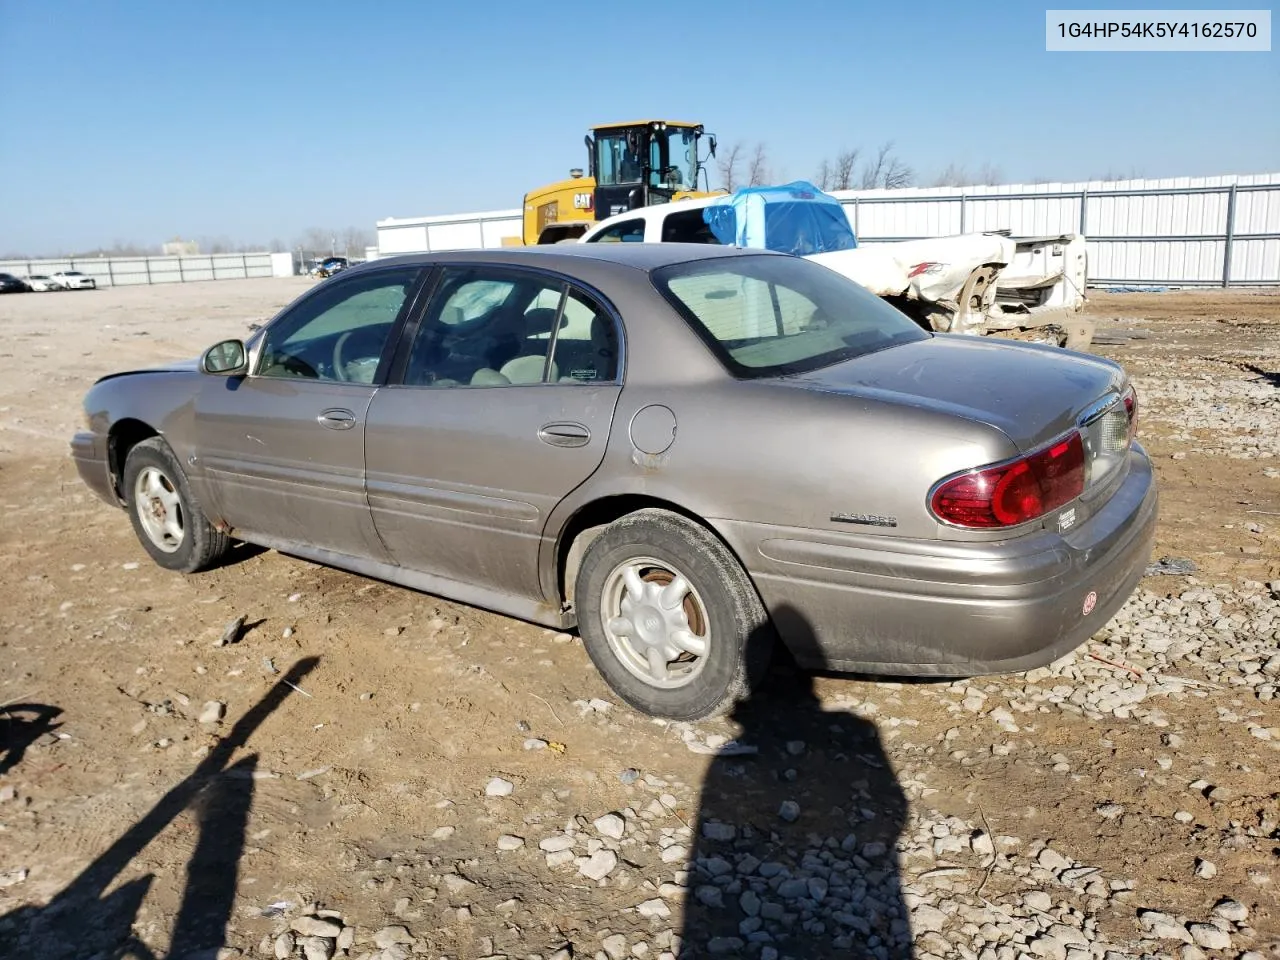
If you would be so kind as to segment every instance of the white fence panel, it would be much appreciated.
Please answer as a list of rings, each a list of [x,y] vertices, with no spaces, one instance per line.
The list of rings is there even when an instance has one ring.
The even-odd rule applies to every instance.
[[[61,271],[77,270],[93,278],[99,287],[211,280],[262,278],[294,275],[292,254],[246,253],[185,256],[60,258],[0,261],[0,271],[20,276],[49,275]]]

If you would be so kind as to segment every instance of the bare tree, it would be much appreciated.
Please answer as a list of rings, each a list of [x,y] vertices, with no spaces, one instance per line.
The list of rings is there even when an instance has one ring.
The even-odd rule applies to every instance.
[[[861,189],[873,189],[881,186],[881,177],[892,151],[892,140],[882,145],[878,151],[874,161],[870,161],[863,167],[859,183]]]
[[[975,174],[970,174],[964,165],[951,162],[930,182],[929,186],[947,186],[994,185],[1003,183],[1003,176],[1000,168],[986,160]]]
[[[304,231],[295,245],[302,247],[304,254],[321,255],[331,253],[337,242],[337,230],[326,228],[312,227]]]
[[[979,170],[976,182],[983,185],[998,185],[1004,181],[1002,170],[997,166],[986,160],[982,165]]]
[[[1108,167],[1105,173],[1100,176],[1089,178],[1094,180],[1109,181],[1132,180],[1145,179],[1145,170],[1133,164],[1127,173],[1120,169],[1112,167]]]
[[[757,186],[769,183],[771,178],[767,149],[764,142],[758,142],[753,153],[748,165],[748,186]]]
[[[737,141],[726,152],[721,150],[721,155],[717,161],[717,167],[722,187],[731,192],[738,187],[738,167],[742,158],[743,146],[742,141]]]
[[[243,248],[233,243],[225,234],[216,237],[202,236],[198,238],[199,247],[204,252],[210,254],[225,254]]]
[[[343,232],[340,238],[340,242],[347,256],[351,256],[363,258],[367,247],[372,246],[374,242],[371,233],[366,229],[353,226],[349,226]]]
[[[969,181],[969,177],[963,165],[951,162],[931,181],[930,186],[941,187],[965,186]]]
[[[837,155],[835,163],[835,171],[833,181],[833,188],[839,190],[847,190],[853,186],[854,171],[861,149],[844,149]]]
[[[833,188],[832,185],[835,179],[833,170],[829,161],[823,158],[814,178],[815,185],[822,191],[827,191]]]
[[[915,178],[914,170],[893,153],[893,141],[888,141],[878,149],[875,160],[864,165],[858,185],[863,189],[885,188],[894,189],[911,185]]]
[[[910,186],[915,182],[914,169],[897,158],[892,156],[887,160],[881,179],[882,186],[887,189],[897,189]]]

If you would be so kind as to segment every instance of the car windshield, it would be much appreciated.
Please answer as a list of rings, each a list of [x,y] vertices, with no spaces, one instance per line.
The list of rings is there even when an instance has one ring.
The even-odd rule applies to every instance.
[[[814,262],[793,256],[763,255],[704,259],[656,269],[651,276],[654,284],[735,376],[746,378],[800,373],[931,336],[906,316],[858,284]]]

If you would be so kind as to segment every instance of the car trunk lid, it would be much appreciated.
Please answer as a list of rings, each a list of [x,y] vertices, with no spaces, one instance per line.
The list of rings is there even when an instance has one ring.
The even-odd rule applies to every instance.
[[[1117,365],[1102,359],[1070,353],[1058,349],[969,336],[942,335],[905,344],[786,379],[796,386],[936,409],[995,427],[1007,435],[1022,453],[1033,450],[1070,429],[1109,395],[1117,399],[1124,385],[1124,374]]]

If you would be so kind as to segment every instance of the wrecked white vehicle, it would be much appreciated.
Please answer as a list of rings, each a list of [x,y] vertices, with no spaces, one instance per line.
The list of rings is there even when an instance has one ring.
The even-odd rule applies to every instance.
[[[999,277],[995,303],[1002,317],[1037,316],[1053,312],[1068,314],[1082,310],[1086,302],[1087,258],[1085,238],[1077,233],[1024,238],[1017,241],[1014,257],[1004,268]]]
[[[625,212],[598,223],[578,242],[680,242],[713,243],[786,252],[819,262],[895,304],[925,328],[945,332],[1014,336],[1083,349],[1091,340],[1091,325],[1071,316],[1084,302],[1069,307],[1051,294],[1063,284],[1064,271],[1053,267],[1065,258],[1064,245],[1014,241],[1004,233],[976,233],[860,246],[840,201],[808,183],[799,181],[782,186],[742,188],[731,195],[685,200]],[[1007,288],[1003,273],[1013,264],[1018,270],[1018,287]],[[1056,259],[1048,251],[1059,250]]]

